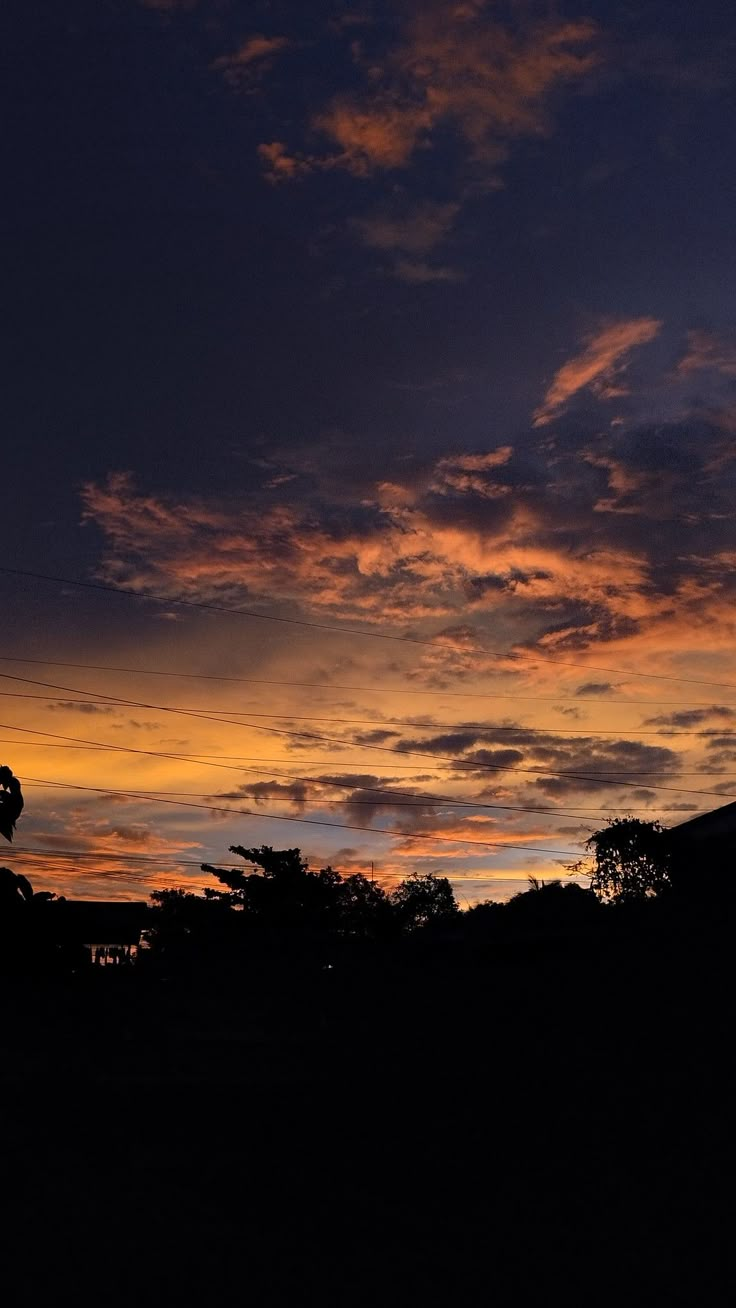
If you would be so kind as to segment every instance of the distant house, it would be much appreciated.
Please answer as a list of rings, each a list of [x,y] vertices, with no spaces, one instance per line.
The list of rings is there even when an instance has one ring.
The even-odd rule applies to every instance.
[[[149,911],[148,905],[142,901],[103,901],[59,900],[48,905],[47,930],[55,944],[69,948],[83,948],[89,952],[91,962],[102,965],[117,964],[129,961],[136,956]]]

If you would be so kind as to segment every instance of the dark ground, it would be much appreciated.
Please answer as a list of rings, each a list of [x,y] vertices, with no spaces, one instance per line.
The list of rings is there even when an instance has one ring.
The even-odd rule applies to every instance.
[[[726,1304],[734,1292],[731,1199],[733,979],[729,929],[709,928],[510,948],[503,952],[450,944],[334,967],[263,968],[205,983],[111,969],[46,982],[7,976],[3,982],[2,1095],[5,1128],[3,1278],[7,1302],[44,1305],[90,1298],[101,1303],[444,1303]]]

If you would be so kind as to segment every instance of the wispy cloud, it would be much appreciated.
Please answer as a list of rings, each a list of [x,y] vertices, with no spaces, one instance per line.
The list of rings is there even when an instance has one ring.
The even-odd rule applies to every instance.
[[[281,182],[292,181],[307,174],[311,171],[311,164],[308,159],[291,154],[283,141],[273,141],[268,143],[263,143],[258,146],[258,153],[264,168],[265,175],[268,181],[275,184]]]
[[[718,719],[730,721],[736,718],[736,710],[727,706],[713,705],[696,709],[679,710],[668,714],[660,715],[645,719],[645,725],[651,725],[682,729],[701,726],[705,723]]]
[[[435,492],[442,495],[458,492],[473,492],[491,500],[511,493],[511,486],[498,480],[494,471],[507,465],[513,454],[513,446],[505,445],[484,453],[468,453],[445,457],[437,462],[431,488]]]
[[[392,256],[389,270],[398,280],[415,284],[459,281],[463,275],[456,269],[445,264],[430,263],[426,258],[448,235],[460,210],[459,202],[426,201],[394,203],[352,221],[351,227],[365,246]]]
[[[582,350],[562,366],[555,375],[545,395],[543,403],[534,413],[534,426],[547,425],[564,407],[570,399],[583,389],[590,389],[602,399],[628,393],[621,379],[632,350],[653,340],[660,333],[662,322],[653,318],[645,317],[609,322],[585,337]]]
[[[351,224],[365,245],[383,251],[397,251],[412,255],[425,255],[433,250],[445,237],[456,219],[460,206],[458,202],[442,202],[425,200],[398,208],[384,208],[366,216],[354,219]]]
[[[688,332],[688,345],[686,353],[677,365],[677,371],[680,376],[685,377],[704,370],[711,370],[736,379],[736,342],[724,340],[712,333],[699,329]]]
[[[99,705],[92,703],[85,703],[70,701],[61,701],[47,705],[49,711],[65,711],[76,712],[87,715],[100,715],[107,716],[116,714],[116,710],[111,707]]]
[[[223,55],[214,60],[211,66],[213,70],[222,73],[226,81],[234,88],[252,85],[255,79],[270,67],[276,55],[292,46],[290,39],[283,36],[266,36],[259,33],[249,36],[233,53]]]
[[[393,275],[399,280],[408,284],[418,285],[436,283],[451,283],[460,281],[464,279],[464,273],[460,270],[448,265],[438,265],[419,260],[398,259],[393,266]]]

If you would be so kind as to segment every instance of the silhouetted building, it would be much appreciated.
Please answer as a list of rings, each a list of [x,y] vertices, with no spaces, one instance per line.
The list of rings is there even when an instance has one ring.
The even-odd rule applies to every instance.
[[[83,948],[89,951],[91,962],[101,964],[117,964],[131,960],[137,952],[149,911],[148,905],[141,901],[85,901],[63,900],[49,904],[49,927],[55,943],[66,947]]]
[[[736,853],[736,801],[685,821],[672,828],[672,834],[679,840],[686,840],[692,847],[701,846],[714,840],[728,844]]]
[[[670,829],[670,846],[673,858],[673,881],[678,888],[689,891],[709,890],[732,893],[735,884],[734,867],[736,860],[736,801],[687,820]]]

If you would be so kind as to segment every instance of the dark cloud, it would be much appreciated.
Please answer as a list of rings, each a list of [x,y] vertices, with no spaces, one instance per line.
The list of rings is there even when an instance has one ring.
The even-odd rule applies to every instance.
[[[637,774],[645,773],[675,775],[681,764],[679,756],[671,749],[634,740],[583,736],[572,738],[527,728],[514,730],[511,744],[507,733],[499,734],[499,748],[489,747],[489,737],[493,740],[493,731],[478,732],[470,730],[439,734],[422,741],[417,739],[405,740],[396,748],[400,751],[416,750],[441,756],[455,756],[460,764],[458,774],[469,770],[477,776],[494,769],[540,770],[574,775],[538,776],[532,784],[533,792],[552,797],[572,795],[578,792],[607,792],[616,774],[625,774],[635,779]]]
[[[536,582],[552,580],[552,574],[543,570],[531,570],[525,572],[517,568],[512,568],[505,574],[491,573],[481,576],[468,578],[465,584],[466,595],[471,602],[483,599],[490,592],[497,592],[513,595]]]
[[[644,720],[644,725],[678,728],[697,727],[714,718],[721,718],[731,720],[736,718],[736,710],[725,706],[715,705],[696,709],[680,710],[667,714],[653,717]]]
[[[299,780],[287,783],[278,780],[244,784],[225,792],[221,791],[210,797],[213,802],[220,800],[237,801],[248,800],[267,804],[271,801],[288,800],[297,811],[303,811],[308,806],[342,812],[346,821],[367,825],[382,813],[405,813],[409,802],[419,815],[433,815],[438,807],[406,787],[399,787],[397,778],[380,777],[373,774],[341,773],[318,775],[306,782]],[[396,793],[385,795],[379,792],[390,786]]]
[[[48,705],[49,711],[56,711],[61,710],[71,712],[77,712],[82,714],[91,716],[98,715],[110,716],[115,714],[116,710],[108,706],[97,705],[92,703],[82,703],[71,701],[60,701]]]
[[[115,722],[111,724],[112,728],[118,730],[123,730],[127,728],[131,728],[135,730],[149,732],[156,732],[161,730],[163,724],[155,721],[151,722],[147,722],[134,719],[130,719],[124,723]]]
[[[712,752],[709,756],[706,762],[701,765],[701,769],[704,773],[711,774],[716,774],[724,771],[725,767],[730,764],[736,763],[736,749],[732,748],[723,748],[720,742],[717,752]],[[708,741],[706,745],[707,749],[712,750],[716,742],[712,741]]]
[[[473,746],[482,737],[477,731],[469,730],[454,731],[427,738],[401,739],[396,747],[398,752],[415,752],[441,755],[445,754],[456,755],[462,754]]]
[[[347,773],[329,773],[316,775],[314,780],[321,785],[340,789],[349,788],[357,790],[363,788],[368,790],[385,788],[394,786],[400,782],[402,778],[387,776],[382,776],[370,773],[345,772]]]
[[[357,743],[363,745],[382,745],[399,738],[399,733],[393,730],[377,728],[366,732],[360,732],[350,737]]]
[[[480,771],[486,767],[511,768],[522,763],[525,756],[520,750],[510,748],[488,749],[475,749],[467,758],[468,764],[474,764]]]
[[[396,795],[383,798],[357,790],[342,797],[343,802],[333,804],[348,815],[347,820],[364,824],[372,821],[382,813],[394,813],[399,815],[399,820],[416,821],[420,818],[434,817],[441,806],[419,799],[413,799],[411,791],[406,791],[402,798]],[[413,816],[406,820],[408,812]]]
[[[304,782],[296,781],[286,784],[275,780],[271,782],[246,783],[234,789],[224,792],[217,792],[208,798],[215,801],[220,800],[242,800],[247,799],[255,801],[257,804],[272,798],[278,801],[281,798],[290,800],[298,809],[303,810],[306,804],[309,792],[308,787]]]
[[[575,691],[575,695],[581,697],[607,694],[618,688],[609,682],[598,682],[592,681],[581,684]]]

